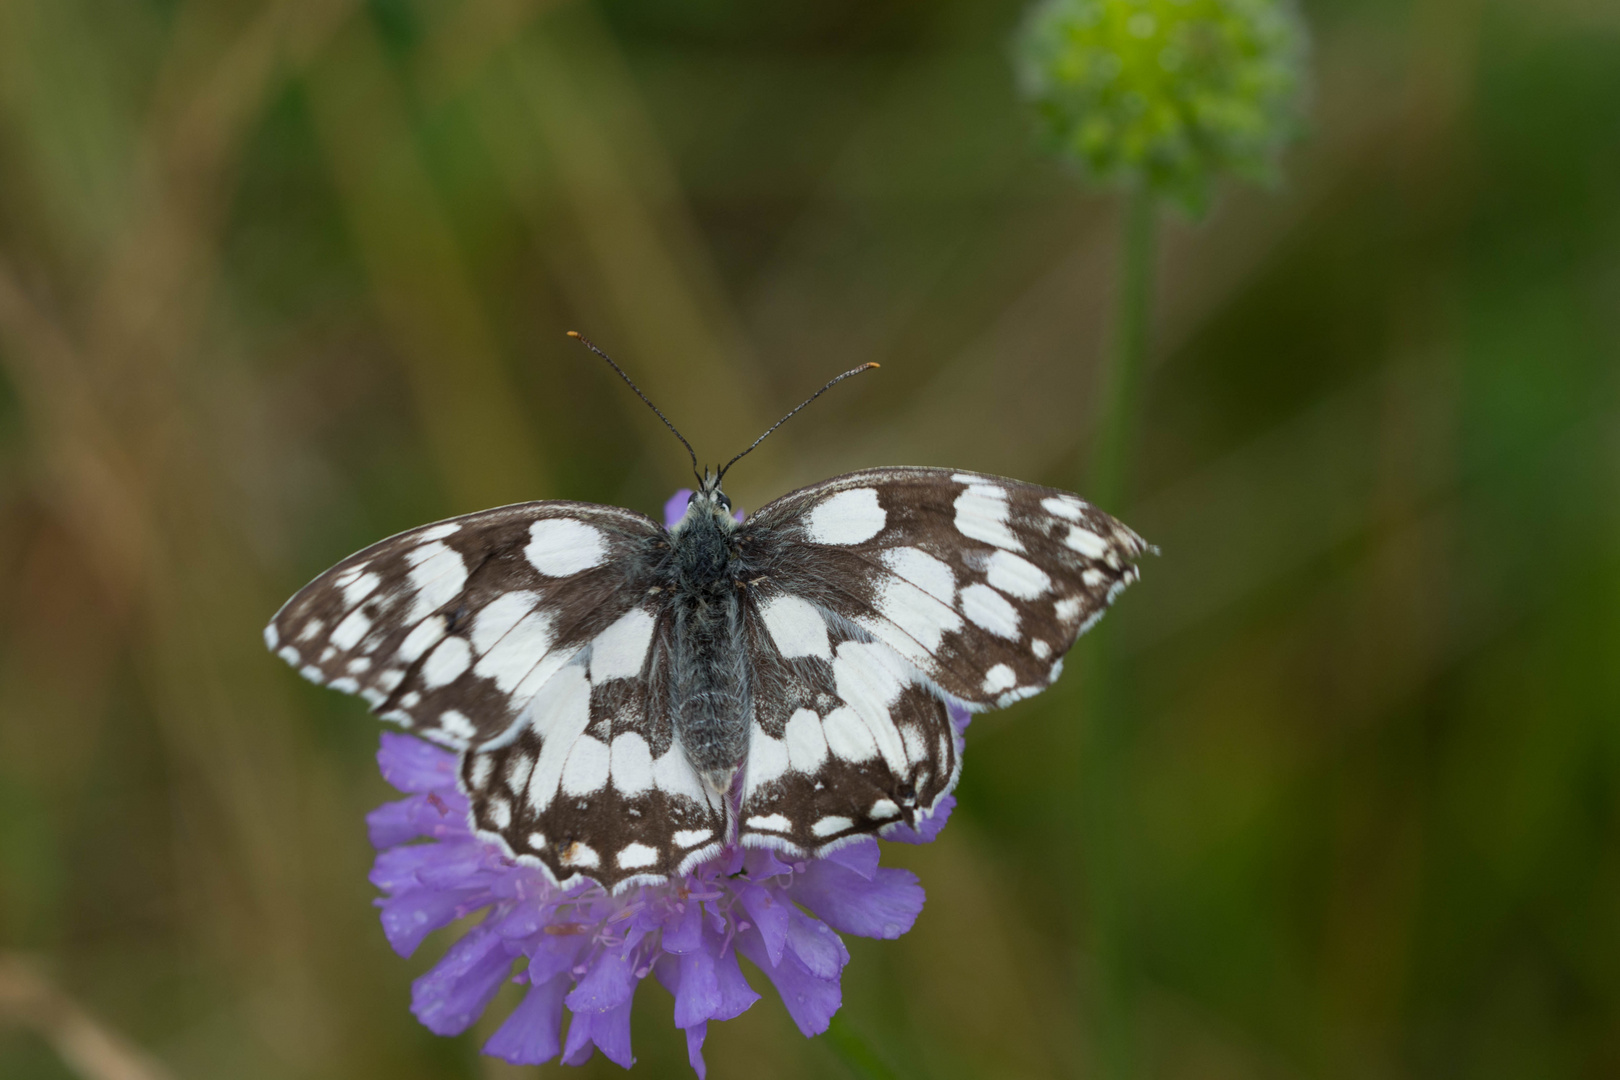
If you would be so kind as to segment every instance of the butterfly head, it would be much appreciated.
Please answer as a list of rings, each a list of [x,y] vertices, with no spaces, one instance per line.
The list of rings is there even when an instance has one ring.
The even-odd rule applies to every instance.
[[[728,531],[735,526],[731,502],[721,488],[721,479],[719,474],[710,469],[705,469],[699,485],[690,498],[686,514],[674,527],[673,531],[682,531],[700,523],[717,522],[724,531]]]

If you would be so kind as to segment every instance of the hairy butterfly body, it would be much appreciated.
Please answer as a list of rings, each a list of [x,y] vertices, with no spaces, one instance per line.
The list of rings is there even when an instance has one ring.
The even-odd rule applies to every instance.
[[[1065,652],[1137,575],[1135,563],[1149,548],[1133,531],[1071,494],[1000,477],[930,468],[888,468],[850,473],[788,494],[738,522],[715,474],[705,474],[682,519],[669,529],[632,511],[575,502],[543,501],[504,507],[410,530],[346,558],[294,595],[265,629],[266,644],[312,681],[362,696],[380,716],[461,754],[460,775],[477,831],[564,884],[582,875],[614,890],[684,872],[733,842],[810,856],[862,837],[917,825],[932,815],[958,778],[961,746],[947,706],[982,711],[1038,693],[1058,677]]]

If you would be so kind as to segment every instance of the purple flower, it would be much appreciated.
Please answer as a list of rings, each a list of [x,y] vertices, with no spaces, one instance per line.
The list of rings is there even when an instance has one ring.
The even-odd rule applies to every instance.
[[[924,892],[910,871],[881,867],[877,841],[867,839],[821,858],[786,861],[768,850],[734,848],[677,880],[632,888],[616,896],[589,882],[559,889],[537,868],[519,864],[469,831],[467,799],[456,789],[456,755],[408,735],[384,733],[378,759],[383,776],[408,797],[382,806],[368,816],[372,842],[380,850],[370,878],[387,896],[379,901],[385,933],[395,950],[408,957],[433,930],[482,911],[486,915],[413,985],[412,1012],[438,1035],[458,1034],[473,1024],[508,978],[527,987],[524,998],[485,1045],[484,1051],[515,1064],[537,1064],[559,1056],[567,1064],[583,1064],[597,1048],[622,1067],[632,1065],[629,1025],[630,1003],[640,982],[651,974],[674,995],[674,1024],[685,1031],[691,1064],[701,1078],[705,1071],[701,1050],[708,1022],[736,1017],[759,998],[737,963],[740,955],[758,967],[773,984],[797,1026],[808,1036],[823,1032],[841,1003],[839,975],[850,957],[838,932],[895,939],[911,927],[923,904]],[[948,795],[931,819],[902,839],[915,844],[934,839],[955,803]],[[563,1010],[573,1017],[563,1036]]]
[[[652,975],[674,996],[674,1023],[685,1032],[690,1064],[701,1078],[706,1072],[701,1050],[709,1021],[735,1018],[760,998],[739,966],[739,955],[763,972],[805,1036],[822,1033],[841,1004],[840,975],[850,956],[839,933],[893,939],[910,929],[923,905],[924,892],[910,871],[881,867],[878,842],[868,838],[819,858],[787,859],[772,851],[734,847],[676,880],[631,888],[615,896],[590,881],[558,888],[540,868],[518,863],[470,831],[467,800],[457,788],[455,754],[411,736],[385,732],[378,758],[383,778],[408,797],[381,806],[367,817],[372,841],[379,851],[370,879],[386,896],[378,901],[385,933],[396,951],[409,957],[430,933],[481,911],[485,916],[412,986],[412,1011],[435,1034],[456,1035],[474,1024],[508,978],[527,987],[524,997],[485,1045],[484,1051],[514,1064],[537,1064],[559,1057],[565,1064],[582,1065],[597,1050],[623,1067],[631,1066],[630,1008],[641,981]],[[948,795],[918,828],[897,830],[890,840],[930,843],[942,829],[956,801]],[[684,515],[690,491],[681,491],[666,505],[666,518]],[[969,714],[952,706],[959,739]]]

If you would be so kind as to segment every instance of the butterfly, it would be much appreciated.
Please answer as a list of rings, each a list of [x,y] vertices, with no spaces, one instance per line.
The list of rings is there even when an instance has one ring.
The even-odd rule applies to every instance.
[[[294,595],[266,626],[266,645],[313,682],[362,697],[380,717],[459,753],[459,776],[476,833],[566,887],[586,877],[614,891],[679,875],[735,844],[812,857],[861,838],[915,827],[932,815],[959,779],[962,747],[947,706],[976,711],[1008,705],[1051,686],[1070,647],[1138,576],[1137,561],[1152,548],[1122,523],[1067,492],[985,474],[926,467],[873,468],[841,475],[787,494],[739,521],[720,485],[727,469],[801,408],[868,364],[835,378],[718,471],[704,470],[682,518],[670,528],[631,510],[571,501],[534,501],[466,515],[399,533],[344,559]],[[607,355],[580,337],[624,378],[698,460],[689,443]]]

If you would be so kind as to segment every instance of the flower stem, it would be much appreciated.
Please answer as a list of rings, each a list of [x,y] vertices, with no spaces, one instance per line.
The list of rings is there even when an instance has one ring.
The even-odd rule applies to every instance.
[[[1103,382],[1100,421],[1092,456],[1087,497],[1105,510],[1118,513],[1128,477],[1130,456],[1138,420],[1140,392],[1149,340],[1158,205],[1156,197],[1144,184],[1134,187],[1128,200],[1121,249],[1121,273],[1118,320]]]
[[[1109,1080],[1126,1080],[1136,1074],[1130,919],[1130,875],[1126,860],[1125,770],[1129,768],[1129,726],[1122,712],[1126,702],[1117,661],[1113,620],[1106,620],[1089,636],[1082,674],[1083,713],[1081,774],[1082,832],[1093,978],[1087,1019],[1096,1039],[1098,1075]],[[1125,495],[1140,406],[1139,401],[1149,341],[1157,215],[1156,197],[1143,185],[1132,191],[1124,220],[1118,321],[1103,384],[1102,412],[1092,459],[1087,496],[1106,511],[1119,512]]]
[[[877,1054],[868,1043],[847,1024],[840,1013],[833,1016],[826,1034],[828,1044],[853,1075],[863,1080],[899,1080],[898,1076]]]

